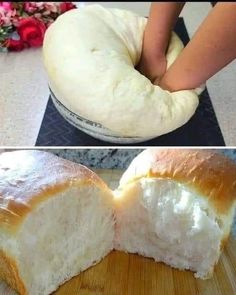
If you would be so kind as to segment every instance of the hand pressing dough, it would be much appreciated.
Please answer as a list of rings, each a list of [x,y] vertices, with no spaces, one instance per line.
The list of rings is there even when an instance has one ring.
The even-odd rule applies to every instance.
[[[147,19],[131,12],[118,9],[106,9],[99,5],[92,5],[69,11],[58,18],[46,32],[43,49],[45,66],[48,74],[49,84],[56,97],[70,110],[89,120],[99,123],[120,136],[155,137],[170,132],[186,123],[194,114],[199,102],[198,95],[203,89],[185,90],[171,93],[162,89],[158,86],[153,85],[150,80],[138,72],[135,68],[139,61],[141,55],[143,35]],[[167,54],[168,67],[173,63],[183,48],[183,43],[173,31]]]

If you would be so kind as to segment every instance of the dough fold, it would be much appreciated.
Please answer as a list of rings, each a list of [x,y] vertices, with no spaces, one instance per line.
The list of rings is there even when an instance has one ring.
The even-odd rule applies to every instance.
[[[72,10],[60,16],[48,29],[45,36],[43,50],[45,67],[48,73],[49,85],[59,101],[73,112],[89,120],[101,124],[112,131],[115,135],[135,137],[156,137],[178,128],[187,122],[194,114],[199,102],[198,95],[203,89],[195,89],[171,93],[153,85],[149,80],[135,69],[141,55],[143,35],[147,20],[131,12],[118,9],[106,9],[99,5],[90,5],[85,7]],[[167,54],[168,67],[172,64],[183,48],[183,43],[173,31]]]

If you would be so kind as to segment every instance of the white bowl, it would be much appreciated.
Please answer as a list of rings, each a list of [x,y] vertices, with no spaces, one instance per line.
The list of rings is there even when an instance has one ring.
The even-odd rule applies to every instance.
[[[56,97],[50,88],[49,87],[50,91],[52,100],[56,108],[59,112],[64,118],[67,121],[72,125],[78,129],[91,136],[100,140],[112,143],[123,144],[133,144],[143,142],[151,139],[155,137],[151,137],[144,138],[140,137],[122,137],[115,134],[110,130],[100,124],[86,119],[75,113],[71,111],[60,102]]]

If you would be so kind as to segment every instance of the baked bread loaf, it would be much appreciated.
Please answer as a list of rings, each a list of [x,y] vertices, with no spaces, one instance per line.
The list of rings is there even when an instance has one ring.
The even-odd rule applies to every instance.
[[[223,247],[229,235],[236,203],[236,164],[219,153],[209,150],[165,149],[150,149],[143,152],[135,158],[120,180],[120,186],[115,192],[116,214],[116,226],[115,249],[143,255],[165,263],[179,269],[188,269],[195,272],[195,277],[205,279],[211,277],[214,268],[220,256]]]
[[[114,230],[114,224],[112,202],[112,193],[104,182],[94,173],[85,167],[57,157],[49,153],[38,151],[17,151],[0,154],[0,279],[4,280],[21,295],[48,295],[69,279],[99,261],[113,248]]]
[[[170,132],[186,123],[194,114],[199,102],[198,95],[203,88],[175,92],[171,93],[162,89],[158,86],[153,85],[149,80],[134,68],[138,63],[141,55],[143,35],[147,19],[125,10],[115,9],[106,9],[99,5],[90,5],[81,8],[72,10],[62,15],[50,26],[45,35],[43,47],[44,64],[48,75],[50,87],[58,100],[68,109],[74,113],[90,121],[100,124],[111,131],[114,136],[129,137],[152,138]],[[167,53],[167,68],[173,63],[183,48],[183,43],[173,31]]]

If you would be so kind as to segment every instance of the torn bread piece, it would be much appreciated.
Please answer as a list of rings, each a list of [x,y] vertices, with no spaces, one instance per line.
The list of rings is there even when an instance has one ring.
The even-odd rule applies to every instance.
[[[115,248],[126,252],[135,253],[161,261],[173,267],[183,270],[191,270],[195,273],[195,277],[205,279],[212,276],[214,268],[218,261],[223,247],[227,240],[233,219],[236,201],[236,164],[219,153],[210,150],[164,149],[150,149],[143,152],[135,158],[121,178],[119,188],[115,191],[116,217],[116,225]]]
[[[29,150],[4,153],[0,155],[0,279],[4,280],[21,295],[46,295],[52,293],[62,284],[71,278],[99,261],[113,249],[114,223],[112,193],[105,183],[94,173],[85,167],[68,161],[46,152]]]

